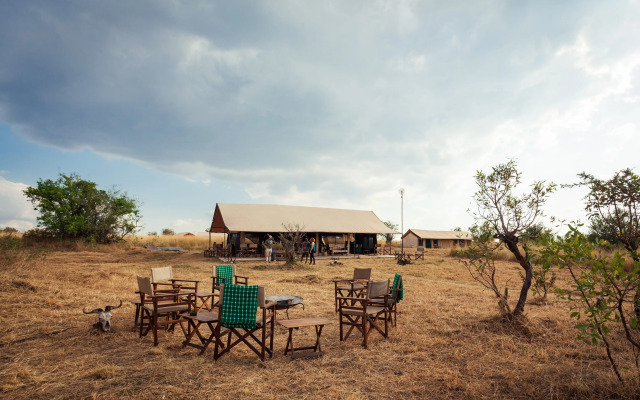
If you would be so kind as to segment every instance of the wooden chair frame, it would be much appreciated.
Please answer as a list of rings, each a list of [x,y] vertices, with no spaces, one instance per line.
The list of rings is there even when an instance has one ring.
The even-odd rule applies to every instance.
[[[368,348],[369,336],[371,332],[376,331],[382,335],[385,339],[388,337],[388,327],[389,323],[388,310],[389,288],[389,280],[382,281],[369,281],[367,285],[367,292],[365,297],[344,297],[339,303],[340,342],[346,340],[355,328],[363,335],[363,340],[362,344],[365,349]],[[381,299],[383,303],[373,302],[374,299]],[[384,323],[384,328],[378,325],[378,323]],[[346,325],[348,330],[344,332]]]
[[[362,297],[362,294],[371,276],[372,268],[354,268],[353,279],[339,279],[333,280],[334,284],[335,312],[338,312],[339,306],[339,298],[352,297]]]
[[[141,307],[139,327],[139,337],[146,336],[151,329],[153,336],[154,347],[158,345],[158,328],[164,326],[168,330],[172,332],[176,324],[180,324],[181,328],[184,332],[184,327],[182,323],[187,321],[181,315],[181,313],[187,311],[189,307],[188,300],[183,296],[181,296],[179,288],[160,290],[154,290],[150,278],[137,276]]]
[[[403,279],[401,274],[397,283],[396,282],[397,287],[390,287],[389,292],[389,298],[387,303],[388,313],[388,318],[389,322],[393,327],[397,326],[397,307],[398,299],[401,290],[400,287],[403,284],[402,279]],[[383,304],[383,299],[380,298],[376,299],[372,299],[371,302],[379,305]],[[390,278],[390,283],[392,280]]]
[[[424,247],[418,247],[414,255],[414,260],[416,260],[416,261],[420,259],[424,260]]]
[[[219,313],[209,312],[199,312],[197,305],[197,296],[193,293],[189,293],[189,306],[188,313],[183,317],[187,320],[188,326],[187,333],[184,341],[183,342],[183,348],[188,346],[196,348],[200,350],[200,356],[204,353],[210,343],[216,341],[220,346],[224,347],[224,343],[220,340],[220,335],[225,335],[227,330],[216,331],[216,326],[219,322]],[[203,336],[200,328],[205,323],[209,328],[211,334],[207,337]],[[194,336],[198,337],[199,343],[193,343]]]

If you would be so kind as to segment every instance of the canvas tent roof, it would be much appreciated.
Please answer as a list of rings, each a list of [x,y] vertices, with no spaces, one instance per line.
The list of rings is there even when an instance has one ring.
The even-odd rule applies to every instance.
[[[472,235],[468,232],[462,231],[440,231],[426,230],[414,229],[410,229],[402,236],[405,237],[411,232],[421,239],[458,239],[471,240],[473,239]]]
[[[399,233],[389,228],[371,211],[279,205],[245,204],[231,204],[217,203],[210,231],[215,232],[283,232],[287,230],[284,225],[299,225],[301,230],[307,232],[348,233],[389,233],[393,234]]]

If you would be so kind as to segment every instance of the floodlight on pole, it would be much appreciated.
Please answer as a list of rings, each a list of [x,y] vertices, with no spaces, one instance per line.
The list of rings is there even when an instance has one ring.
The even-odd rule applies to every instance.
[[[404,245],[403,247],[404,237],[403,218],[403,198],[405,190],[404,188],[400,188],[399,191],[399,192],[401,196],[401,246],[402,254],[404,254]]]

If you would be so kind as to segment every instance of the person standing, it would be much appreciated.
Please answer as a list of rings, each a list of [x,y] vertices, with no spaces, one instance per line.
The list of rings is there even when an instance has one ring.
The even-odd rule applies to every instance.
[[[302,249],[301,262],[302,262],[306,263],[309,259],[309,255],[311,246],[308,237],[305,237],[305,238],[302,245]]]
[[[311,238],[310,241],[309,261],[309,264],[311,264],[315,265],[315,257],[316,247],[315,238]]]
[[[267,262],[271,262],[272,258],[273,246],[274,242],[272,236],[267,234],[267,238],[263,244],[265,248],[265,252],[266,260]]]

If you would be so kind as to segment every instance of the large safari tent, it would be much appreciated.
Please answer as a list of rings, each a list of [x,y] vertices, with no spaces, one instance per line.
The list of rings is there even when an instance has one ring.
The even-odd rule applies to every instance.
[[[223,233],[227,235],[224,241],[225,245],[232,250],[241,248],[241,245],[256,245],[260,251],[263,243],[270,234],[276,241],[280,234],[296,227],[310,238],[315,238],[319,254],[333,248],[345,248],[349,254],[373,252],[376,247],[378,234],[395,234],[400,233],[389,228],[371,211],[280,205],[248,204],[231,204],[217,203],[209,233]]]

